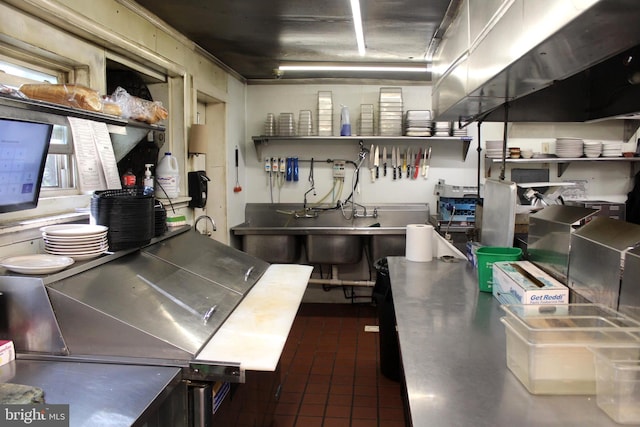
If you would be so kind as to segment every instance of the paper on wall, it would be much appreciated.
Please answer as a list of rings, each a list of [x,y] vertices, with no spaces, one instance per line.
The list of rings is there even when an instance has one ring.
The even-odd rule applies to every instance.
[[[106,124],[84,119],[68,117],[73,137],[75,158],[78,166],[78,175],[80,191],[84,193],[109,189],[121,189],[121,184],[112,144]]]

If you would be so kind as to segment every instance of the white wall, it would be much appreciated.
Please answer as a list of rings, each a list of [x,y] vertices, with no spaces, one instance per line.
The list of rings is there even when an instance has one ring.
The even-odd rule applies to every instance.
[[[306,159],[314,158],[314,176],[318,196],[307,195],[309,202],[314,203],[332,189],[332,167],[323,160],[339,158],[357,161],[357,143],[333,141],[272,142],[264,148],[262,158],[258,160],[251,137],[262,134],[267,113],[293,112],[297,120],[299,110],[311,109],[315,119],[317,115],[317,92],[329,90],[333,93],[334,115],[334,134],[339,135],[340,108],[342,104],[349,106],[353,131],[362,103],[373,103],[376,111],[380,85],[283,85],[251,85],[247,87],[246,153],[243,188],[247,202],[289,202],[302,203],[304,194],[309,188],[309,163],[300,163],[300,182],[285,182],[282,187],[271,190],[264,168],[264,157],[283,157],[296,156]],[[433,214],[436,210],[437,198],[433,194],[434,185],[442,178],[449,185],[477,186],[477,123],[467,126],[468,135],[473,138],[466,160],[462,160],[461,144],[455,143],[433,143],[431,167],[428,180],[392,180],[389,176],[372,183],[366,170],[362,171],[360,182],[361,193],[357,195],[357,201],[369,204],[384,203],[429,203]],[[571,164],[560,178],[557,174],[558,169],[556,164],[513,165],[507,166],[506,179],[510,179],[510,168],[548,168],[551,181],[580,181],[585,183],[588,199],[624,202],[632,186],[633,163],[584,162]],[[590,140],[626,142],[624,151],[635,151],[635,136],[628,141],[623,141],[622,121],[607,121],[593,124],[571,123],[516,123],[508,125],[508,146],[531,147],[536,152],[542,152],[542,143],[550,144],[550,153],[555,151],[555,137],[572,136]],[[403,86],[404,110],[431,108],[431,85]],[[481,130],[482,148],[486,140],[503,139],[503,123],[483,123]],[[430,145],[430,138],[425,138],[424,143],[410,143],[399,139],[398,144],[402,149],[410,146],[418,148]],[[349,167],[342,199],[348,195],[353,167]],[[499,177],[499,167],[494,165],[490,176]],[[481,183],[485,178],[484,160],[481,164]]]
[[[374,104],[376,112],[381,85],[299,85],[284,84],[280,85],[248,85],[247,90],[247,115],[246,168],[244,175],[247,201],[268,203],[272,200],[267,175],[264,171],[264,157],[288,157],[297,156],[302,159],[314,158],[314,175],[318,197],[308,196],[309,202],[315,202],[333,188],[332,165],[325,163],[325,159],[342,159],[358,161],[358,146],[356,142],[327,141],[273,142],[264,148],[262,159],[258,159],[250,136],[262,134],[267,113],[279,114],[285,112],[295,113],[296,121],[300,110],[311,110],[317,120],[317,91],[332,91],[334,110],[334,134],[339,136],[340,114],[340,105],[349,107],[353,132],[357,132],[357,121],[361,104]],[[409,180],[405,178],[393,181],[389,175],[372,183],[367,170],[363,170],[360,179],[360,193],[356,197],[358,202],[370,204],[383,203],[433,203],[431,212],[435,212],[434,186],[438,179],[445,179],[447,183],[458,185],[475,185],[477,154],[473,143],[466,160],[462,161],[462,144],[455,142],[433,144],[431,168],[428,179]],[[273,202],[295,202],[302,203],[304,192],[309,189],[309,163],[300,163],[300,182],[286,182],[281,189],[275,188],[273,194]],[[416,86],[402,86],[404,110],[431,109],[431,85]],[[399,140],[397,144],[402,150],[410,146],[416,149],[425,148],[431,144],[428,137],[423,142],[415,143]],[[349,166],[342,198],[348,196],[354,168]],[[472,125],[469,130],[471,136],[475,136],[476,128]]]

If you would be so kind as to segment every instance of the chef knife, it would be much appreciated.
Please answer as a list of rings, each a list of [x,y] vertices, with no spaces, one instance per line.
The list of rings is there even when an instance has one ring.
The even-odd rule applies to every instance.
[[[375,169],[375,178],[378,179],[379,179],[379,169],[380,163],[379,154],[380,156],[379,150],[379,146],[376,146],[375,149],[374,161]]]
[[[387,148],[385,145],[383,148],[382,159],[383,157],[383,176],[387,177]]]
[[[371,182],[375,182],[375,162],[377,162],[377,159],[376,159],[372,161],[372,159],[374,155],[374,146],[372,143],[371,146],[369,154],[369,167],[371,174]]]
[[[427,154],[427,150],[425,150],[425,157],[423,166],[422,175],[424,179],[427,179],[428,175],[430,161],[431,155],[431,151],[432,147],[430,146]]]
[[[396,170],[397,162],[397,156],[396,147],[393,147],[391,148],[392,152],[392,168],[393,180],[396,180],[397,178]]]
[[[400,148],[397,148],[398,152],[398,179],[401,179],[403,175],[403,168],[402,166],[404,157],[404,153],[402,153],[400,152]]]
[[[406,172],[407,168],[407,150],[405,150],[403,154],[403,160],[402,165],[401,174],[403,174]]]
[[[420,162],[422,155],[422,150],[421,147],[416,155],[414,165],[413,177],[414,181],[418,177],[420,170]]]

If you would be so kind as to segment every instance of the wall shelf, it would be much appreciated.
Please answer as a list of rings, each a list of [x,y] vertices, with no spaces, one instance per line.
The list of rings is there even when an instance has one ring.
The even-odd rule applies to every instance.
[[[593,163],[604,162],[621,162],[630,164],[630,174],[632,178],[635,173],[635,164],[640,162],[640,157],[599,157],[595,158],[577,157],[566,158],[554,157],[546,157],[542,158],[520,159],[505,158],[505,163],[511,165],[551,164],[557,164],[557,176],[561,177],[571,163],[582,162],[589,162]],[[485,176],[490,178],[492,166],[501,164],[503,160],[500,158],[485,158]]]
[[[305,143],[324,141],[332,141],[357,144],[359,141],[363,141],[366,145],[373,143],[383,143],[402,142],[411,144],[438,143],[460,143],[462,150],[462,160],[465,162],[472,139],[471,137],[417,137],[399,136],[395,137],[391,136],[341,136],[337,137],[325,136],[262,136],[252,136],[259,162],[262,158],[262,149],[271,143],[290,141],[297,141]]]

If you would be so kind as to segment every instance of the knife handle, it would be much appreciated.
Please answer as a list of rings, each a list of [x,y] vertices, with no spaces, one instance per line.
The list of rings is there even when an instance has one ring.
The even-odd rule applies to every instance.
[[[385,162],[383,165],[383,176],[385,176],[386,178],[387,174],[387,165]]]
[[[393,173],[393,180],[396,180],[397,178],[397,174],[396,167],[394,166],[392,167]]]
[[[378,179],[379,179],[379,166],[376,166],[375,169],[375,178]]]

